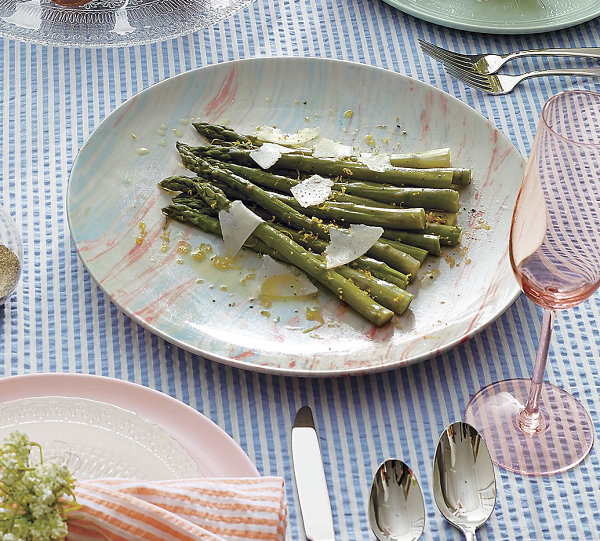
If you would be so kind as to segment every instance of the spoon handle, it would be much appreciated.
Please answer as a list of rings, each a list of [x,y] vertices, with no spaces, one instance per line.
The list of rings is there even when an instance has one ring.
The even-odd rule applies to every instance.
[[[475,529],[466,529],[462,531],[464,532],[466,541],[477,541],[476,533]]]

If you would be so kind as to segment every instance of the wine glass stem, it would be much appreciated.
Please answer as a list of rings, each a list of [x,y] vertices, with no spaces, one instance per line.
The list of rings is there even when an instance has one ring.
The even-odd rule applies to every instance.
[[[531,384],[525,409],[519,415],[519,426],[523,431],[532,435],[544,430],[544,419],[540,412],[540,397],[545,371],[549,347],[555,315],[554,310],[544,309],[543,314],[542,327],[531,382]]]

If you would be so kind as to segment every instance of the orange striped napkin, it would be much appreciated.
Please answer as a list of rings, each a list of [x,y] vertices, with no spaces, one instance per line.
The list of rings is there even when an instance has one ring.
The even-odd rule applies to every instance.
[[[283,480],[275,477],[250,478],[195,479],[166,481],[144,481],[113,479],[106,479],[78,482],[75,491],[78,503],[82,506],[68,523],[68,541],[129,541],[138,539],[156,541],[205,541],[254,540],[283,541],[285,536],[287,511]]]

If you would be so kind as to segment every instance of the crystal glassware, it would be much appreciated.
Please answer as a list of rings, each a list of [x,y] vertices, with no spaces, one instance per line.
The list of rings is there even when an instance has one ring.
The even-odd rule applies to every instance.
[[[586,457],[592,446],[594,429],[588,413],[572,395],[544,380],[544,376],[553,324],[556,310],[573,307],[590,297],[600,284],[600,94],[587,91],[567,91],[552,97],[544,106],[513,214],[509,251],[512,268],[523,292],[543,310],[542,326],[532,379],[511,379],[491,384],[480,391],[472,398],[465,412],[466,420],[480,431],[488,446],[494,462],[505,469],[528,475],[541,475],[557,473],[572,468]]]
[[[254,0],[0,0],[0,36],[20,41],[65,47],[123,47],[171,39],[209,28],[247,6]]]
[[[22,246],[20,236],[16,226],[9,213],[0,205],[0,306],[2,306],[16,288],[21,273],[23,257]]]

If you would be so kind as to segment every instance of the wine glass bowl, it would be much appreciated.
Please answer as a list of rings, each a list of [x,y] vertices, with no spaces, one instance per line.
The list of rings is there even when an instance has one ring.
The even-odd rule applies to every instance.
[[[539,126],[513,216],[510,240],[510,255],[512,268],[525,294],[535,303],[548,309],[564,309],[577,305],[594,293],[600,283],[600,182],[600,101],[594,92],[574,91],[560,94],[548,101],[543,109]]]
[[[557,473],[575,466],[588,454],[593,442],[593,426],[587,412],[572,395],[543,380],[554,319],[556,310],[570,308],[583,302],[595,292],[600,284],[600,151],[600,94],[587,91],[568,91],[554,96],[544,106],[515,207],[510,233],[509,250],[511,265],[520,286],[527,297],[543,309],[542,329],[531,381],[520,379],[507,380],[488,385],[473,397],[465,412],[466,420],[480,431],[488,444],[493,461],[504,468],[520,473],[537,475]]]

